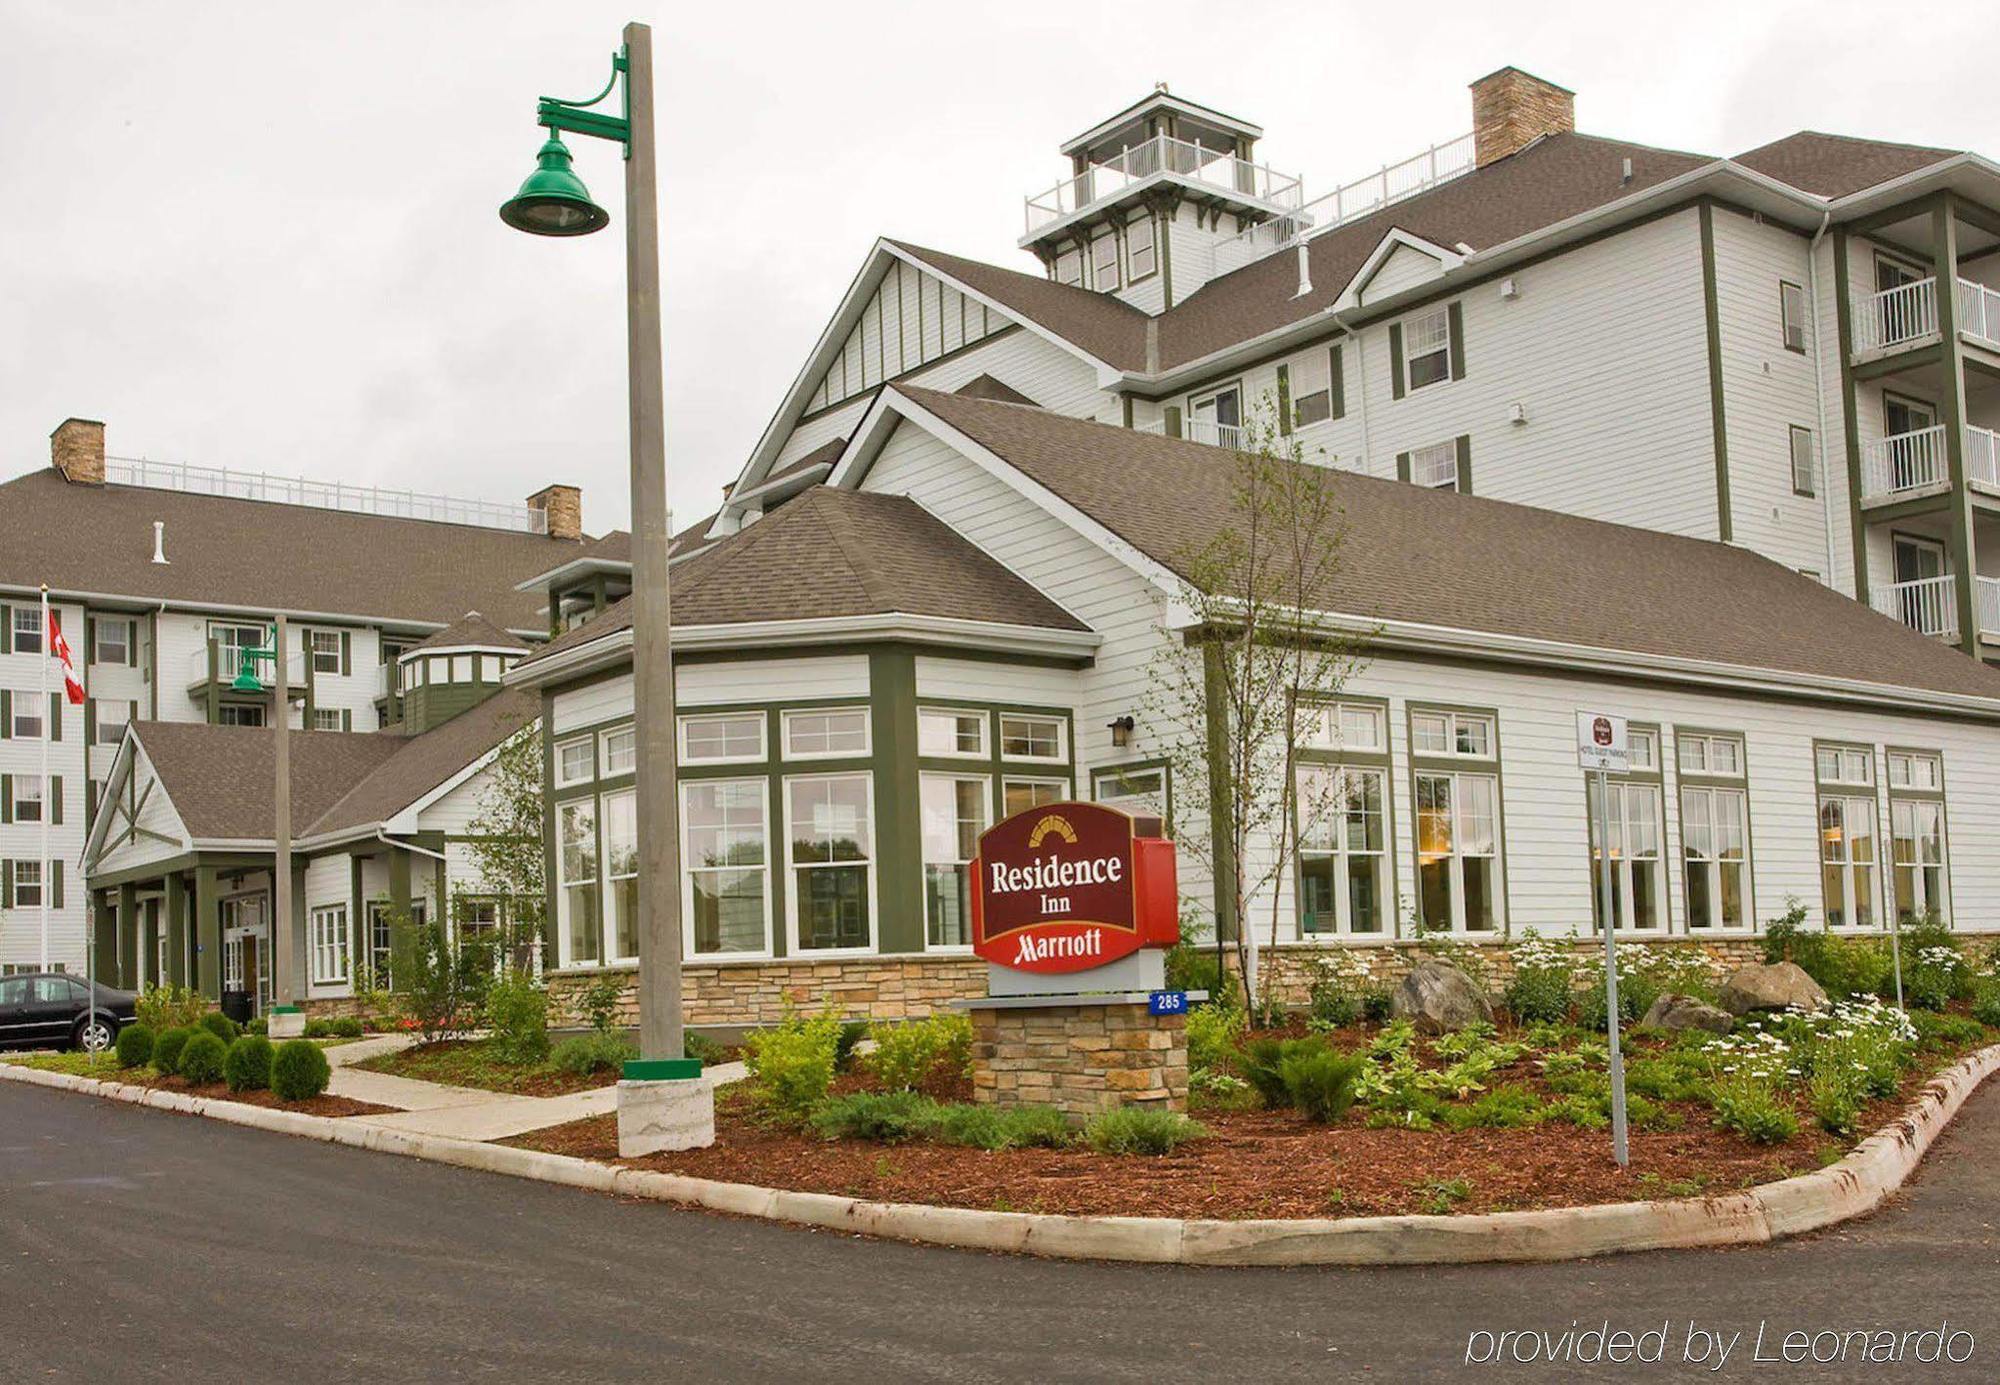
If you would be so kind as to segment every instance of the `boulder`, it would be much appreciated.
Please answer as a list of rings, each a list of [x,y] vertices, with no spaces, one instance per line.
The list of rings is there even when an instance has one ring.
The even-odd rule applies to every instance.
[[[1687,995],[1664,993],[1657,997],[1640,1022],[1640,1027],[1675,1031],[1700,1030],[1720,1035],[1728,1034],[1733,1027],[1733,1017],[1727,1012]]]
[[[1790,1008],[1812,1013],[1826,1007],[1828,999],[1822,988],[1798,965],[1789,961],[1772,964],[1751,964],[1740,968],[1728,977],[1721,990],[1720,1003],[1731,1015],[1740,1016],[1753,1011],[1779,1011]]]
[[[1493,1006],[1479,986],[1461,969],[1433,958],[1417,963],[1395,988],[1391,1001],[1392,1017],[1412,1019],[1421,1033],[1437,1034],[1460,1029],[1476,1022],[1492,1022]]]

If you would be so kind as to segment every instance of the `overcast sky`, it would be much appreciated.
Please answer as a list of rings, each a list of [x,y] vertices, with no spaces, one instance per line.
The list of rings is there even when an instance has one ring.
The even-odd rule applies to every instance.
[[[1264,125],[1264,158],[1306,178],[1308,196],[1470,128],[1468,81],[1509,62],[1575,89],[1581,130],[1704,153],[1733,154],[1802,127],[2000,153],[1999,34],[1981,3],[1571,5],[1185,4],[714,3],[646,6],[566,3],[94,4],[71,0],[0,0],[0,241],[0,476],[47,464],[47,433],[68,414],[104,419],[111,453],[515,500],[556,479],[580,483],[592,533],[627,522],[621,170],[613,145],[573,138],[579,172],[615,218],[607,233],[572,241],[529,238],[502,227],[496,209],[533,165],[536,95],[585,96],[602,86],[625,19],[654,23],[661,120],[668,466],[678,522],[704,514],[739,468],[876,235],[891,235],[1020,269],[1021,196],[1059,177],[1058,144],[1166,80],[1176,93]]]

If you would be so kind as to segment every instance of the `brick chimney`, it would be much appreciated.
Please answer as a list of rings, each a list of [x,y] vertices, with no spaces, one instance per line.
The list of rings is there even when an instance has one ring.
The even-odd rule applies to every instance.
[[[105,484],[105,426],[102,422],[71,417],[65,420],[51,435],[51,464],[71,483],[97,485]]]
[[[563,484],[550,485],[528,497],[526,503],[532,508],[542,510],[547,518],[546,531],[549,537],[574,541],[583,539],[580,487]]]
[[[1479,168],[1516,152],[1543,135],[1575,131],[1574,93],[1509,65],[1471,83],[1476,164]]]

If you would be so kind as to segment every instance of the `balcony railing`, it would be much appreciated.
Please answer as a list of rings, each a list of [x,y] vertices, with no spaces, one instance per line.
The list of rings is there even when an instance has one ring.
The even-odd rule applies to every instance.
[[[1214,446],[1236,449],[1243,446],[1246,431],[1242,425],[1224,424],[1204,419],[1182,419],[1179,436],[1184,440]],[[1135,425],[1134,431],[1163,435],[1168,434],[1165,420]]]
[[[241,672],[241,646],[218,642],[216,647],[215,677],[224,683],[232,682]],[[208,682],[210,675],[209,648],[205,645],[191,652],[188,662],[188,682],[190,686]],[[306,679],[303,651],[293,649],[287,660],[287,687],[298,689],[303,687]],[[270,660],[258,660],[256,669],[260,683],[267,690],[273,684]]]
[[[1958,629],[1955,577],[1948,575],[1889,584],[1871,592],[1871,603],[1877,611],[1894,618],[1922,634],[1956,640]]]
[[[1939,331],[1935,278],[1926,278],[1870,294],[1859,295],[1854,299],[1852,319],[1854,349],[1859,352],[1881,350],[1936,335]]]
[[[1028,236],[1111,198],[1148,179],[1162,175],[1212,188],[1240,201],[1263,204],[1277,211],[1295,211],[1302,200],[1302,179],[1232,155],[1162,134],[1138,144],[1105,162],[1089,165],[1083,172],[1061,180],[1045,192],[1025,198],[1025,231]]]
[[[337,481],[326,482],[261,473],[127,457],[106,457],[106,478],[109,483],[280,503],[383,516],[409,518],[538,534],[547,533],[547,512],[529,505],[475,500]]]
[[[1209,278],[1219,277],[1312,234],[1321,233],[1457,178],[1475,167],[1474,136],[1470,133],[1437,145],[1307,202],[1292,212],[1252,226],[1213,245]]]
[[[1975,603],[1977,612],[1978,628],[1983,636],[2000,637],[2000,578],[1980,577],[1975,580]]]
[[[1957,306],[1961,333],[2000,350],[2000,291],[1963,278],[1957,281]]]
[[[1862,455],[1862,493],[1864,501],[1905,495],[1946,486],[1950,479],[1945,426],[1934,426],[1889,436],[1864,444]],[[2000,433],[1982,427],[1967,427],[1963,436],[1967,480],[1986,489],[2000,490]]]
[[[1967,427],[1965,443],[1965,460],[1967,477],[1970,482],[1991,489],[2000,490],[2000,433],[1981,427]]]

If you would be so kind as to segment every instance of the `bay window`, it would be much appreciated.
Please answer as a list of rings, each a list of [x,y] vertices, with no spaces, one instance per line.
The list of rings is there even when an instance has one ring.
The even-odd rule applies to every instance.
[[[555,750],[555,782],[558,788],[591,781],[595,773],[595,741],[588,736],[558,744]]]
[[[803,759],[867,755],[870,749],[868,708],[786,711],[783,717],[786,758]]]
[[[601,959],[602,930],[598,881],[597,820],[595,800],[587,799],[560,804],[558,811],[558,919],[561,963],[567,966],[596,965]]]
[[[1385,816],[1387,770],[1307,763],[1298,769],[1295,801],[1299,817],[1300,929],[1305,934],[1381,934],[1389,925],[1388,861]]]
[[[770,951],[770,899],[767,791],[764,779],[720,780],[684,780],[681,786],[686,887],[686,937],[690,956],[760,955]]]
[[[1040,761],[1062,761],[1067,759],[1065,719],[1059,716],[1002,713],[1000,720],[1001,753],[1004,758]]]
[[[1097,771],[1093,776],[1093,797],[1096,802],[1121,810],[1135,817],[1154,817],[1166,822],[1169,818],[1168,769],[1161,767],[1124,767]]]
[[[686,763],[723,763],[763,761],[766,757],[765,737],[766,719],[761,712],[682,716],[679,721],[680,757]]]
[[[604,796],[602,804],[604,874],[609,887],[610,953],[606,960],[616,962],[637,960],[639,950],[638,935],[639,920],[637,899],[638,871],[636,812],[636,793],[630,789]]]
[[[918,712],[918,751],[921,756],[943,757],[984,758],[987,753],[987,713],[977,710],[920,708]]]
[[[602,772],[605,778],[632,773],[636,770],[636,734],[632,726],[604,732],[601,738],[600,751]]]
[[[872,777],[864,773],[793,778],[786,781],[786,848],[791,887],[787,899],[799,952],[859,949],[872,945],[873,882]]]
[[[927,946],[934,948],[970,946],[971,940],[970,900],[971,864],[980,836],[988,825],[989,781],[985,778],[924,774],[920,786]]]

